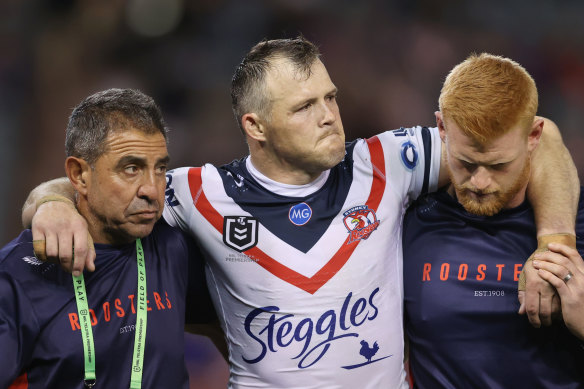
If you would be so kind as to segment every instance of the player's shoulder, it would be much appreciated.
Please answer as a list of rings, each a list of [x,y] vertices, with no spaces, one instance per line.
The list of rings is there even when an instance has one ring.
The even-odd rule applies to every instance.
[[[358,139],[355,143],[355,149],[357,154],[381,153],[385,152],[391,154],[385,157],[396,157],[401,153],[410,158],[420,150],[428,148],[427,152],[432,149],[431,144],[439,141],[439,133],[437,128],[421,126],[415,126],[413,127],[401,127],[397,129],[388,130],[366,139]]]
[[[167,186],[175,186],[175,180],[184,180],[188,181],[193,175],[201,174],[201,172],[211,170],[217,170],[218,168],[211,164],[205,164],[205,165],[197,167],[190,166],[174,168],[166,172]]]
[[[406,127],[402,127],[395,129],[385,131],[380,133],[376,136],[383,139],[390,139],[400,141],[402,141],[407,138],[426,137],[433,136],[438,136],[438,129],[435,127],[423,126],[419,126]]]
[[[245,173],[246,169],[245,167],[248,156],[246,156],[241,158],[233,160],[230,162],[217,167],[211,164],[206,164],[205,167],[207,169],[214,169],[239,173]]]
[[[454,212],[460,211],[460,205],[451,197],[447,194],[445,190],[442,189],[435,192],[427,193],[421,195],[409,206],[408,213],[430,214],[435,213],[441,213],[447,210]]]
[[[172,247],[178,244],[186,244],[189,238],[187,234],[180,229],[176,227],[170,226],[162,217],[155,225],[150,235],[145,240],[151,240],[155,242],[160,245]]]
[[[15,279],[25,279],[31,277],[36,277],[37,274],[43,273],[47,267],[53,267],[53,264],[43,262],[35,257],[32,245],[32,234],[30,230],[23,230],[20,235],[0,249],[0,273],[8,274]]]
[[[188,260],[200,259],[201,256],[199,248],[193,237],[183,231],[177,227],[170,226],[162,217],[156,224],[152,232],[145,240],[143,239],[145,253],[148,253],[151,249],[151,255],[155,255],[163,261],[168,261],[174,267],[181,268],[186,265]]]
[[[32,254],[32,235],[31,231],[27,229],[22,231],[19,235],[10,242],[0,249],[0,266],[6,266],[7,261],[14,257],[17,257],[24,254]]]

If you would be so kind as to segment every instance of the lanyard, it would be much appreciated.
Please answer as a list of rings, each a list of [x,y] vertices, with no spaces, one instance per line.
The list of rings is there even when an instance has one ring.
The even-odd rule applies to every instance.
[[[130,389],[141,389],[147,320],[146,273],[144,259],[144,254],[140,238],[136,242],[136,252],[138,269],[137,312],[135,331],[133,357],[132,362],[130,384]],[[95,364],[95,352],[91,322],[88,306],[86,289],[83,274],[77,276],[73,276],[73,281],[83,343],[85,372],[84,381],[86,387],[91,388],[95,385],[96,381]]]

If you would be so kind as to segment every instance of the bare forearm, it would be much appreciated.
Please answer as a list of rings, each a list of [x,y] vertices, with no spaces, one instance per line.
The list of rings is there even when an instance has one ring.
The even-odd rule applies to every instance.
[[[24,228],[30,228],[34,214],[36,213],[36,205],[39,200],[46,196],[53,195],[60,195],[68,198],[75,202],[75,191],[69,180],[65,177],[63,177],[46,182],[36,187],[29,195],[22,209],[22,222]]]
[[[530,181],[528,188],[528,197],[534,209],[535,218],[538,236],[556,233],[574,233],[576,215],[580,190],[580,185],[576,168],[570,155],[562,140],[557,125],[545,118],[544,128],[540,144],[534,153]]]

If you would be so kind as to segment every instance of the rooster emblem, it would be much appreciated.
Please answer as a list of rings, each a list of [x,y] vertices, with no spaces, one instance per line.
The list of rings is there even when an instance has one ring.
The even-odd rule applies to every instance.
[[[373,347],[370,347],[367,341],[363,340],[360,341],[361,347],[360,352],[358,353],[366,358],[368,362],[371,362],[372,357],[378,352],[379,348],[378,343],[374,341]]]
[[[343,213],[344,218],[343,221],[346,228],[349,234],[348,244],[358,241],[368,239],[372,232],[376,230],[380,223],[376,216],[375,211],[366,205],[356,206]]]
[[[392,356],[391,354],[380,357],[373,359],[373,357],[377,354],[379,350],[379,346],[376,340],[371,348],[366,340],[361,340],[360,342],[361,346],[359,352],[359,354],[366,358],[366,362],[359,363],[350,365],[342,366],[341,367],[348,370],[358,368],[383,360]]]

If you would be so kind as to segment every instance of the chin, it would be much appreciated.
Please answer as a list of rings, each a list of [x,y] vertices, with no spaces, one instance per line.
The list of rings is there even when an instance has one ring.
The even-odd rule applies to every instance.
[[[322,158],[321,161],[320,166],[321,164],[321,168],[320,170],[324,171],[332,168],[340,163],[343,159],[345,155],[345,152],[344,147],[342,152],[331,152],[327,154],[329,158]]]
[[[133,237],[133,239],[143,238],[148,236],[152,231],[154,227],[155,223],[151,223],[142,225],[138,225],[131,229],[131,231],[128,231],[129,235]]]
[[[346,150],[344,141],[340,140],[339,142],[331,146],[329,150],[328,155],[330,155],[331,162],[334,162],[332,166],[330,167],[334,166],[342,161],[345,156],[346,152]]]
[[[498,197],[485,201],[480,202],[463,195],[459,197],[459,201],[463,206],[467,212],[477,215],[482,216],[492,216],[500,212],[504,207],[505,203],[502,199]]]
[[[493,216],[499,213],[503,208],[495,205],[488,204],[484,205],[478,204],[472,202],[470,203],[463,203],[463,206],[467,212],[480,216]]]

